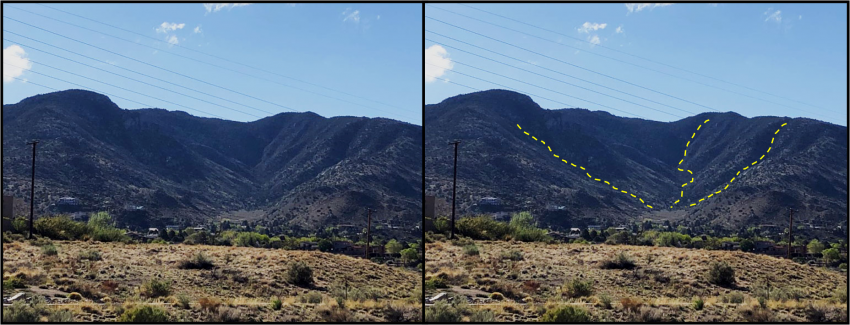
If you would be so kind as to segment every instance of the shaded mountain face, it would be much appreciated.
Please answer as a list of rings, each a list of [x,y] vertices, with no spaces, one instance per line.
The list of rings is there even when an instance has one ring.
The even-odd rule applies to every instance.
[[[349,117],[324,118],[312,113],[284,113],[248,123],[196,117],[183,112],[171,112],[160,109],[122,110],[105,96],[88,91],[70,90],[28,98],[16,104],[3,106],[3,194],[29,198],[31,151],[27,142],[38,138],[36,204],[41,213],[62,196],[78,197],[83,204],[99,209],[122,210],[126,205],[141,206],[151,218],[198,220],[240,214],[281,224],[294,224],[306,229],[320,229],[340,223],[365,225],[366,207],[375,209],[374,220],[411,224],[421,223],[421,127],[392,120]]]
[[[460,214],[500,210],[505,211],[532,210],[556,212],[539,214],[549,226],[566,227],[583,223],[615,224],[640,218],[665,219],[734,231],[753,225],[772,224],[787,226],[787,208],[794,208],[795,225],[809,222],[834,227],[847,221],[847,128],[811,119],[774,117],[746,118],[734,113],[706,113],[667,123],[614,116],[606,112],[577,109],[544,110],[525,95],[503,90],[491,90],[449,98],[438,104],[425,106],[425,194],[437,196],[438,215],[450,215],[453,162],[453,149],[449,142],[459,140],[457,208]],[[483,197],[496,197],[502,201],[502,207],[496,209],[477,204]],[[582,170],[564,163],[562,159],[586,169]]]

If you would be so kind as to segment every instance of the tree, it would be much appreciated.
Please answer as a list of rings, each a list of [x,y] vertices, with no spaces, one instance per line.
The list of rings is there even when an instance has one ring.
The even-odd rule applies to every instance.
[[[742,240],[740,246],[741,251],[748,252],[752,251],[754,249],[754,245],[753,241],[749,239],[744,239],[746,240]]]
[[[807,245],[807,249],[810,254],[812,254],[816,255],[821,253],[824,249],[824,245],[816,239],[814,239]]]
[[[534,222],[533,217],[530,213],[526,212],[521,212],[513,215],[510,221],[510,226],[516,229],[521,229],[528,228],[536,226]]]
[[[830,249],[826,249],[822,250],[823,258],[825,263],[828,264],[833,261],[836,261],[840,259],[840,254],[838,249],[834,248],[828,248]]]
[[[398,254],[404,247],[397,240],[393,239],[392,238],[385,246],[387,252],[391,254]]]
[[[318,249],[323,252],[328,252],[332,250],[333,248],[333,244],[330,240],[326,239],[322,239],[318,241]]]
[[[409,248],[405,249],[400,252],[402,257],[403,263],[408,264],[414,261],[418,261],[419,257],[419,255],[416,249],[412,248]]]

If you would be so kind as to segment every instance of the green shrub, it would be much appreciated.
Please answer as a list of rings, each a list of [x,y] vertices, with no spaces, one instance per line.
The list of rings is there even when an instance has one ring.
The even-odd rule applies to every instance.
[[[511,250],[509,251],[502,251],[501,256],[502,259],[507,259],[515,261],[519,261],[523,260],[523,255],[521,251],[517,250]]]
[[[463,247],[463,251],[465,255],[472,256],[478,256],[479,254],[479,250],[477,246],[473,244],[474,245],[468,245]]]
[[[91,228],[90,236],[93,240],[103,242],[124,242],[129,239],[125,236],[125,232],[124,230],[111,227],[104,227],[102,228]]]
[[[82,300],[83,298],[81,294],[77,292],[72,292],[68,294],[67,298],[71,300]]]
[[[261,234],[254,232],[240,232],[236,237],[234,243],[236,246],[247,247],[264,247],[268,245],[270,238],[266,235]]]
[[[25,281],[22,279],[16,276],[12,276],[2,282],[2,287],[4,291],[8,290],[12,290],[16,288],[25,288],[26,286]]]
[[[846,263],[843,263],[839,264],[838,268],[843,271],[847,271],[848,269],[848,264]]]
[[[476,217],[468,217],[457,220],[456,225],[458,234],[478,240],[500,240],[504,239],[506,235],[510,234],[511,230],[509,225],[503,222],[498,222],[487,216],[478,216]]]
[[[202,269],[206,270],[214,268],[215,266],[211,259],[206,256],[203,252],[197,252],[193,257],[188,260],[181,261],[178,267],[182,269]]]
[[[271,308],[274,310],[280,310],[282,307],[282,300],[277,297],[276,297],[272,299],[271,304]]]
[[[69,310],[65,309],[62,309],[51,312],[48,316],[47,321],[50,323],[69,323],[74,322],[73,318],[73,314]]]
[[[459,323],[462,319],[462,315],[460,311],[453,306],[443,301],[439,301],[432,306],[426,307],[425,314],[425,323]]]
[[[299,296],[299,300],[301,303],[305,303],[318,304],[322,302],[323,298],[323,297],[319,292],[313,291],[311,291],[306,294],[301,296]]]
[[[702,310],[704,306],[704,301],[700,298],[696,298],[693,302],[694,309],[697,310]]]
[[[169,321],[169,317],[165,310],[148,305],[143,305],[139,306],[136,306],[128,310],[124,311],[118,319],[118,322],[143,323],[164,323]]]
[[[603,294],[598,296],[599,300],[599,303],[600,307],[607,309],[611,309],[612,307],[612,297],[606,294]]]
[[[576,298],[584,296],[588,296],[592,295],[594,291],[593,286],[593,281],[590,280],[586,281],[582,281],[578,279],[573,279],[573,280],[565,284],[562,289],[562,293],[571,298]]]
[[[155,239],[154,239],[149,243],[154,244],[169,244],[169,242],[161,238],[157,238]]]
[[[724,262],[712,262],[709,267],[709,270],[707,276],[709,283],[711,283],[720,286],[730,286],[735,284],[735,273],[733,268]]]
[[[842,304],[847,304],[848,300],[847,291],[847,287],[839,287],[835,292],[833,296],[836,300]]]
[[[177,295],[177,306],[178,306],[184,309],[190,309],[191,305],[190,297],[183,293],[181,293]]]
[[[603,261],[600,267],[603,269],[634,269],[635,265],[634,261],[623,252],[619,252],[614,258],[607,260]]]
[[[533,227],[529,227],[527,228],[515,228],[512,234],[513,238],[519,241],[528,242],[546,242],[552,240],[547,234],[547,230]]]
[[[730,303],[739,304],[743,303],[745,298],[743,294],[739,292],[733,292],[728,295],[722,296],[721,298],[721,302],[726,303]]]
[[[470,322],[475,323],[495,323],[495,315],[492,310],[486,309],[475,309],[469,317]]]
[[[153,298],[167,296],[171,295],[171,283],[155,279],[151,279],[151,280],[143,284],[141,288],[141,294],[146,297]]]
[[[287,272],[287,279],[289,283],[300,286],[310,286],[314,283],[312,269],[307,265],[303,262],[293,262]]]
[[[433,277],[429,279],[426,279],[424,286],[425,290],[428,291],[434,290],[440,288],[448,288],[448,285],[446,284],[445,279],[438,277]]]
[[[4,306],[2,312],[2,317],[3,323],[34,323],[39,321],[41,311],[26,303],[22,300],[16,300],[11,306],[7,307]]]
[[[43,255],[48,256],[56,256],[58,253],[57,249],[53,244],[49,244],[49,245],[42,246],[42,251]]]
[[[56,216],[54,217],[44,217],[34,220],[33,225],[34,231],[40,235],[54,239],[62,239],[67,240],[80,239],[83,235],[88,233],[89,229],[87,225],[80,222],[76,222],[65,216]]]
[[[542,315],[540,321],[542,322],[565,323],[584,323],[592,321],[590,314],[585,310],[581,308],[567,305],[568,306],[560,306],[547,310],[545,314]]]
[[[103,259],[102,258],[99,252],[95,250],[86,250],[88,251],[83,251],[79,253],[78,258],[81,260],[99,261]]]
[[[495,300],[504,300],[504,295],[498,292],[495,292],[490,294],[489,298]]]
[[[358,288],[352,288],[349,292],[348,298],[356,301],[377,300],[382,298],[386,295],[383,291],[378,288],[373,288],[369,287],[371,288],[366,288],[362,289]]]

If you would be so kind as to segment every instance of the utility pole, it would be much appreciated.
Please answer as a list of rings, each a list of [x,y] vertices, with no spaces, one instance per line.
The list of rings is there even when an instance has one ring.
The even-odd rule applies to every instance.
[[[32,239],[33,228],[34,210],[34,187],[35,173],[36,151],[36,147],[39,141],[35,140],[27,144],[32,146],[33,151],[32,156],[32,167],[31,190],[30,215],[29,222],[29,228],[28,239]]]
[[[369,258],[370,250],[370,239],[371,219],[371,208],[367,208],[367,214],[368,216],[366,238],[366,244],[365,257],[368,261]]]
[[[458,146],[461,141],[455,141],[448,144],[454,144],[454,174],[453,179],[452,208],[451,231],[450,239],[454,239],[455,225],[455,217],[456,195],[457,168]]]
[[[787,258],[791,260],[791,254],[793,238],[793,209],[789,207],[789,234],[788,247]]]

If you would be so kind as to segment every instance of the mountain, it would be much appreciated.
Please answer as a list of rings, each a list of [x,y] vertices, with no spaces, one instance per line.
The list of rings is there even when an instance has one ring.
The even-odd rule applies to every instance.
[[[847,127],[805,118],[767,117],[746,118],[735,113],[705,113],[668,123],[614,116],[606,112],[574,108],[550,110],[542,108],[525,95],[503,90],[490,90],[448,98],[439,104],[425,105],[425,194],[437,196],[439,215],[450,215],[453,157],[450,141],[460,140],[458,163],[458,210],[461,215],[494,210],[477,204],[482,197],[495,197],[502,200],[502,211],[539,210],[543,222],[555,227],[595,223],[614,224],[640,218],[676,221],[681,223],[737,231],[743,227],[762,224],[788,225],[786,208],[794,208],[795,225],[810,223],[831,228],[847,222]],[[566,165],[561,159],[586,169]]]
[[[124,206],[142,207],[144,220],[131,220],[142,225],[178,220],[202,221],[218,217],[241,217],[265,221],[269,224],[296,226],[306,229],[320,229],[342,223],[365,227],[366,207],[374,208],[373,220],[380,222],[394,220],[395,224],[414,225],[421,221],[421,127],[384,118],[339,117],[325,118],[313,113],[283,113],[247,123],[192,116],[184,112],[159,109],[122,110],[106,96],[83,90],[68,90],[26,98],[17,104],[3,105],[3,191],[6,196],[29,197],[31,150],[28,141],[39,138],[37,161],[36,203],[40,212],[48,211],[60,196],[76,197],[84,204],[98,209],[125,210]]]

